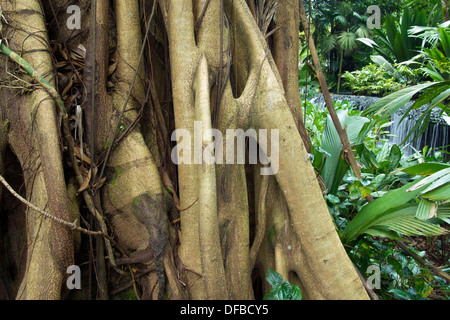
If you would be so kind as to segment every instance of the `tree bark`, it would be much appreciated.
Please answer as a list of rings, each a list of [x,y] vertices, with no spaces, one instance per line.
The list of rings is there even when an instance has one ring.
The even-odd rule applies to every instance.
[[[68,33],[61,21],[67,18],[62,2],[53,0],[45,5],[46,15],[59,22],[59,26],[49,34],[45,28],[44,14],[38,0],[5,1],[1,3],[10,28],[15,31],[8,43],[18,52],[56,88],[49,41],[60,41],[71,35],[70,43],[87,47],[84,68],[79,69],[83,79],[71,99],[65,101],[70,118],[74,116],[75,104],[81,104],[84,110],[85,144],[72,134],[69,139],[78,149],[82,144],[86,151],[84,160],[67,157],[66,142],[61,136],[56,105],[51,96],[37,84],[23,94],[8,87],[1,90],[8,102],[0,107],[10,122],[9,145],[18,158],[24,178],[26,193],[30,202],[64,220],[71,221],[75,215],[88,227],[87,222],[93,213],[103,233],[106,228],[104,255],[101,241],[89,253],[86,238],[40,216],[27,216],[27,263],[20,288],[13,294],[18,298],[62,298],[66,267],[77,259],[89,256],[96,257],[95,266],[104,271],[97,285],[97,293],[125,276],[139,299],[252,299],[256,296],[251,277],[257,275],[263,280],[268,268],[277,271],[286,279],[299,285],[307,299],[368,299],[367,294],[339,239],[308,156],[310,145],[302,119],[298,80],[298,26],[299,8],[293,0],[280,1],[271,50],[254,17],[259,4],[251,0],[184,0],[136,1],[94,1],[83,20],[84,33]],[[239,163],[238,148],[228,158],[226,153],[207,154],[213,142],[220,143],[210,130],[216,128],[224,135],[223,151],[238,129],[258,132],[258,150],[262,156],[273,161],[268,165]],[[189,134],[192,139],[183,143],[193,151],[190,163],[168,163],[173,146],[187,138],[182,132]],[[74,181],[74,167],[79,169],[77,192],[65,181]],[[268,130],[267,142],[262,140],[261,130]],[[261,175],[271,164],[273,172],[267,176]],[[195,152],[207,157],[197,162]],[[102,298],[110,298],[111,292],[104,291]],[[2,77],[11,76],[2,69]],[[45,270],[50,277],[41,277]]]

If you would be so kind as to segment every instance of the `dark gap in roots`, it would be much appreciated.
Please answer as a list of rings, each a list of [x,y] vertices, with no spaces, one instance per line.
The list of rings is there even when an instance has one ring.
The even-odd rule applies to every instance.
[[[255,300],[263,300],[264,296],[263,287],[263,280],[261,277],[261,273],[259,269],[257,268],[253,268],[251,278],[252,282],[252,286]]]
[[[247,152],[246,151],[245,167],[246,183],[248,199],[249,223],[249,242],[250,248],[254,241],[255,235],[255,231],[256,219],[255,221],[256,207],[255,188],[254,179],[255,165],[249,165],[248,144],[249,140],[250,139],[246,138],[245,148]]]
[[[18,200],[5,188],[1,185],[2,189],[0,219],[0,299],[7,299],[12,300],[16,297],[20,283],[22,279],[25,268],[26,258],[26,247],[27,243],[26,234],[23,230],[26,230],[26,216],[25,214],[26,206]],[[24,179],[22,170],[18,159],[8,146],[5,151],[5,156],[4,160],[5,168],[4,177],[14,190],[24,197],[26,197],[26,191],[24,187]]]
[[[237,72],[236,69],[236,65],[234,64],[233,63],[230,69],[230,76],[229,76],[233,97],[233,98],[238,99],[242,94],[246,86],[248,79],[242,80],[244,79],[239,79],[239,66]]]
[[[245,149],[245,168],[247,191],[248,198],[249,218],[250,236],[249,243],[251,248],[255,238],[256,228],[256,215],[258,214],[259,198],[260,196],[256,189],[255,181],[261,181],[260,169],[263,168],[259,161],[262,160],[259,158],[260,152],[260,146],[256,141],[256,150],[258,157],[257,164],[249,164],[250,162],[249,156],[250,150],[249,144],[250,138],[246,136]]]
[[[294,271],[289,271],[288,275],[288,279],[289,283],[294,284],[299,287],[303,295],[304,295],[305,290],[304,289],[300,278],[296,272]],[[304,296],[303,298],[305,298]]]

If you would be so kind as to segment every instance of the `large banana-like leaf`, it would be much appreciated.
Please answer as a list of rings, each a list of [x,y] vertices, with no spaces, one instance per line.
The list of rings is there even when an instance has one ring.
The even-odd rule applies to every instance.
[[[391,210],[407,203],[416,197],[423,189],[420,189],[409,193],[405,191],[416,183],[412,182],[400,188],[389,191],[386,194],[363,207],[349,223],[343,232],[346,236],[347,239],[352,240],[364,233],[371,227],[375,225]]]
[[[439,225],[433,224],[417,218],[414,216],[404,216],[402,217],[398,217],[387,220],[382,225],[388,228],[393,231],[403,234],[405,236],[436,236],[448,233],[446,229],[440,227]],[[416,206],[412,207],[403,209],[409,213],[407,214],[415,215],[417,208]]]
[[[420,199],[416,214],[416,217],[423,220],[431,218],[436,216],[438,211],[438,206],[446,203],[450,201],[450,165],[441,163],[423,163],[407,168],[401,169],[399,170],[414,176],[418,175],[425,176],[422,180],[412,185],[407,191],[408,192],[415,191],[419,189],[423,189],[419,195]]]
[[[450,58],[450,34],[443,28],[439,28],[440,35],[441,37],[441,41],[442,47],[447,58]]]
[[[431,183],[421,184],[420,188],[412,188],[425,179],[421,178],[416,181],[410,183],[398,189],[389,191],[383,196],[363,207],[353,219],[349,223],[343,232],[346,238],[350,241],[354,240],[359,236],[363,234],[367,234],[388,237],[395,237],[394,231],[408,236],[417,235],[434,236],[448,232],[439,226],[416,217],[419,205],[410,202],[425,190]]]
[[[432,218],[437,216],[437,212],[438,206],[436,202],[428,200],[429,199],[421,199],[421,200],[417,208],[416,214],[416,218],[423,220],[431,219]]]
[[[450,168],[450,164],[442,163],[429,162],[425,163],[421,163],[411,166],[400,169],[393,173],[396,173],[400,171],[407,173],[408,175],[415,176],[428,176],[437,173],[438,171]]]
[[[370,114],[379,115],[382,120],[387,118],[396,112],[401,108],[405,106],[416,94],[425,89],[426,89],[441,83],[425,83],[414,86],[409,87],[402,89],[380,99],[371,106],[364,111],[363,116]],[[450,81],[446,81],[448,86],[450,85]]]
[[[342,144],[339,136],[330,116],[328,116],[321,143],[321,148],[327,153],[321,174],[328,192],[333,194],[336,193],[338,187],[345,174],[349,168],[348,164],[342,156]],[[361,138],[359,134],[365,123],[369,122],[370,120],[366,118],[358,116],[349,116],[345,110],[339,110],[337,114],[342,126],[346,128],[346,130],[350,144],[353,145],[361,143]]]
[[[340,138],[330,116],[328,116],[325,127],[323,133],[321,144],[321,148],[328,154],[325,158],[325,162],[321,171],[321,175],[323,179],[328,192],[332,192],[333,187],[336,174],[337,168],[341,168],[346,165],[341,161],[342,147]],[[340,123],[344,126],[348,117],[348,115],[345,111],[341,110],[337,112]]]

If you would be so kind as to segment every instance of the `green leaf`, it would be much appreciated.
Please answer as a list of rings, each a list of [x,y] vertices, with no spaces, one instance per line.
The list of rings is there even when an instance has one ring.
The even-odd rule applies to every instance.
[[[447,58],[450,58],[450,34],[443,28],[439,28],[440,33],[441,37],[441,44],[445,54]]]
[[[392,64],[388,62],[385,58],[379,55],[373,55],[369,58],[371,58],[371,60],[384,69],[392,76],[396,73],[396,71]]]
[[[377,237],[386,238],[393,240],[398,240],[402,239],[401,237],[394,232],[387,229],[381,226],[375,226],[366,230],[365,233],[371,236]]]
[[[420,118],[418,119],[412,129],[408,132],[406,136],[403,140],[401,144],[405,144],[410,138],[413,134],[415,134],[414,139],[412,140],[414,140],[422,134],[426,130],[431,119],[431,109],[428,109],[428,110],[421,114]]]
[[[321,145],[322,149],[329,154],[325,160],[323,168],[320,172],[329,193],[335,194],[344,176],[349,169],[349,165],[342,156],[342,143],[332,120],[330,116],[328,115],[322,138]],[[361,130],[371,121],[365,117],[355,116],[349,116],[346,110],[338,110],[337,114],[342,126],[346,126],[346,130],[349,141],[351,145],[361,143],[363,138],[360,134]]]
[[[302,300],[302,293],[299,287],[295,285],[291,285],[291,299],[289,300]]]
[[[269,293],[264,296],[264,300],[301,300],[302,297],[301,290],[295,285],[283,280],[282,276],[278,273],[274,271],[269,269],[266,275],[266,279],[272,287]]]
[[[401,273],[402,271],[402,266],[400,262],[398,260],[391,256],[390,255],[387,259],[387,262],[394,267],[394,268],[397,273]]]
[[[445,81],[445,78],[438,72],[433,68],[431,68],[431,69],[427,67],[423,67],[419,69],[429,75],[432,79],[439,82],[441,81]]]
[[[361,42],[366,45],[372,48],[377,47],[378,47],[377,43],[371,39],[369,38],[365,38],[359,37],[361,38],[357,38],[356,40]]]
[[[326,199],[330,201],[330,203],[335,204],[336,204],[340,203],[340,199],[336,196],[332,194],[327,194],[325,197]]]
[[[277,301],[278,300],[290,300],[291,286],[287,281],[285,281],[276,289],[278,289],[274,295]]]
[[[418,176],[416,175],[425,176],[431,175],[441,170],[448,168],[450,168],[450,165],[443,163],[438,163],[428,162],[426,163],[422,163],[408,167],[400,169],[396,172],[400,171],[404,172],[412,176]]]
[[[321,175],[324,181],[327,190],[331,191],[336,174],[336,170],[340,165],[339,164],[342,152],[342,146],[341,141],[336,129],[330,116],[328,115],[326,123],[322,137],[321,145],[322,149],[326,151],[330,156],[326,157],[324,165],[322,170]],[[337,114],[341,124],[345,123],[346,119],[349,115],[343,110],[339,110]]]
[[[442,176],[432,183],[428,188],[423,191],[422,195],[424,195],[429,192],[438,188],[450,182],[450,172],[448,172],[448,173],[443,176]],[[450,195],[449,193],[449,197],[450,199]]]
[[[441,206],[438,208],[437,217],[437,218],[449,224],[450,224],[450,207]]]
[[[425,83],[405,88],[395,92],[387,96],[380,99],[362,113],[365,115],[374,113],[376,115],[381,115],[381,119],[383,120],[390,116],[397,111],[402,107],[408,103],[413,97],[417,93],[436,84],[437,83]]]
[[[266,275],[266,281],[272,286],[276,286],[280,285],[283,281],[283,280],[282,276],[278,273],[274,271],[269,269]]]
[[[409,192],[414,191],[423,187],[424,186],[425,186],[450,173],[450,168],[445,168],[447,169],[440,170],[428,176],[420,181],[416,183],[407,190],[407,192]]]
[[[448,88],[448,84],[445,82],[440,82],[442,83],[437,83],[433,85],[433,86],[426,90],[420,96],[406,111],[401,119],[401,122],[407,116],[412,109],[417,109],[421,107],[426,104],[428,104],[427,110],[431,109],[435,106],[429,103],[431,100],[436,98],[436,96],[440,95],[442,92]]]
[[[393,293],[395,298],[401,300],[411,300],[410,295],[410,294],[402,290],[398,289],[392,289],[388,291],[391,293]]]
[[[418,219],[415,217],[398,217],[400,218],[391,219],[383,222],[383,225],[390,228],[392,230],[400,233],[406,236],[436,236],[448,233],[446,229],[440,227],[440,226]],[[415,207],[414,210],[415,213]]]
[[[423,220],[426,220],[436,216],[437,214],[437,206],[436,202],[427,200],[428,199],[421,199],[418,206],[416,214],[416,218]]]
[[[448,183],[444,185],[426,193],[423,193],[421,196],[431,201],[442,202],[449,202],[450,198],[450,183],[449,185]]]
[[[389,215],[393,212],[394,216],[400,216],[406,212],[397,212],[406,204],[413,199],[423,191],[425,187],[423,187],[411,192],[405,192],[411,187],[415,185],[417,180],[397,189],[391,190],[381,197],[364,206],[348,224],[343,232],[348,240],[352,240],[364,233],[373,226],[380,225],[384,225],[383,222],[394,217]],[[410,214],[415,215],[415,210]],[[424,178],[420,178],[419,181]]]
[[[397,31],[397,27],[395,23],[394,19],[392,15],[387,15],[385,19],[385,21],[384,25],[387,37],[387,39],[391,45],[393,44],[398,33]],[[393,52],[392,46],[391,49]]]
[[[346,56],[348,56],[357,47],[356,38],[356,34],[352,32],[345,31],[343,32],[342,32],[338,35],[337,42],[339,46]]]
[[[346,130],[349,142],[352,145],[360,143],[362,143],[364,139],[362,139],[359,135],[361,131],[370,120],[368,118],[359,116],[349,116],[346,120],[345,126],[346,125],[347,126]]]
[[[402,153],[399,147],[395,144],[394,144],[391,149],[389,156],[389,164],[387,167],[387,169],[389,172],[395,169],[400,162],[400,161],[402,157]]]
[[[373,172],[380,168],[380,164],[379,164],[373,151],[369,150],[364,144],[364,147],[362,151],[362,155],[361,160],[367,168],[368,168]]]
[[[313,167],[317,169],[320,173],[321,166],[322,167],[323,160],[325,156],[326,152],[319,148],[320,149],[316,151],[314,155],[314,159],[312,163]]]

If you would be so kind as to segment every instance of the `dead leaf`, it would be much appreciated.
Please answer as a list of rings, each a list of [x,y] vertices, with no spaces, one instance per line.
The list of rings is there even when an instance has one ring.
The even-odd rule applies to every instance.
[[[89,187],[89,183],[91,179],[91,170],[89,170],[88,174],[84,181],[83,182],[83,183],[77,191],[77,193],[80,193],[87,189]]]
[[[77,158],[81,160],[81,154],[80,147],[78,146],[76,147],[75,148],[75,154]],[[83,154],[83,162],[89,165],[91,164],[91,159],[85,154]]]
[[[97,188],[97,184],[93,185],[93,187],[98,189],[102,187],[106,180],[106,177],[103,177],[100,181],[99,185]]]

